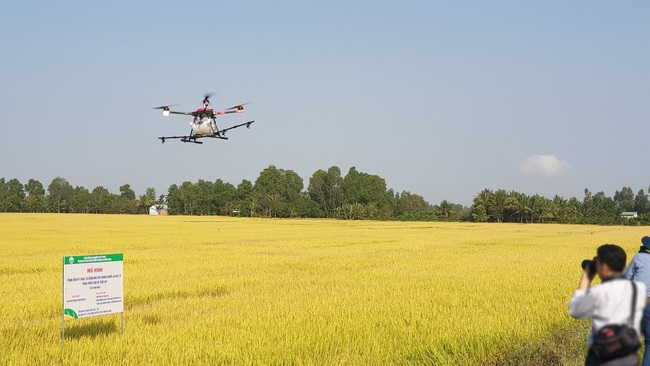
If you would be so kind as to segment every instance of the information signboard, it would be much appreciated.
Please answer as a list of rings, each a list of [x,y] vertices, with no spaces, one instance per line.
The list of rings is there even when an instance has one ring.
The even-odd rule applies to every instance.
[[[123,281],[123,253],[107,254],[76,256],[63,256],[63,310],[62,341],[64,340],[65,316],[79,318],[116,313],[122,313],[122,323],[124,310]]]

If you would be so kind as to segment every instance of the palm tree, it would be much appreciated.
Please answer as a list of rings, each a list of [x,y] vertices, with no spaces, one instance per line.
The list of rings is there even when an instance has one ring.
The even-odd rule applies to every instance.
[[[155,201],[156,200],[152,199],[146,195],[141,195],[138,200],[137,203],[137,207],[140,209],[146,214],[149,212],[149,208],[153,205],[154,205]]]
[[[530,205],[531,221],[535,223],[535,218],[537,218],[537,222],[544,222],[544,219],[548,217],[550,212],[550,203],[551,201],[537,194],[530,197]]]
[[[455,212],[451,203],[446,200],[443,200],[440,204],[437,211],[440,215],[444,216],[446,221],[450,220],[449,219],[449,216],[454,214]]]
[[[149,208],[155,204],[156,203],[155,198],[155,189],[150,187],[146,188],[146,193],[140,196],[136,204],[138,208],[142,209],[142,211],[146,214],[150,213],[149,212]]]
[[[552,201],[551,208],[552,206],[552,212],[554,219],[558,222],[564,223],[567,222],[568,211],[569,205],[567,200],[563,198],[558,195],[555,195]]]
[[[523,223],[524,218],[529,211],[528,203],[529,198],[525,193],[512,192],[510,196],[511,196],[511,205],[514,214],[518,214],[519,216],[520,223]]]
[[[488,221],[488,216],[484,206],[476,206],[471,209],[471,215],[474,220],[480,222],[484,222]]]
[[[481,221],[486,221],[489,219],[492,209],[492,205],[494,193],[487,188],[483,190],[474,198],[472,208],[473,211],[480,212],[481,214],[480,216],[485,218],[485,220],[478,220]]]
[[[509,208],[512,203],[512,198],[508,196],[507,192],[503,189],[499,189],[494,193],[492,202],[493,204],[493,214],[498,223],[503,221],[504,212]]]

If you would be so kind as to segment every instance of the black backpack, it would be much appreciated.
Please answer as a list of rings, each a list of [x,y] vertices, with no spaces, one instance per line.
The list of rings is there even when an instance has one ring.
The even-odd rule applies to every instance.
[[[632,287],[632,303],[630,316],[628,320],[628,324],[621,325],[617,324],[611,324],[603,326],[594,336],[591,350],[598,359],[602,361],[606,361],[626,356],[637,351],[641,345],[640,339],[634,328],[634,318],[637,292],[634,282],[630,280]]]

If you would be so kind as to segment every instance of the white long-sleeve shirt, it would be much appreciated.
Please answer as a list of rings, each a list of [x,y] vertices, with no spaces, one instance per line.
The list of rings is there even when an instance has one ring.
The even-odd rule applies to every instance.
[[[592,318],[592,330],[586,343],[591,347],[593,336],[602,326],[610,324],[628,324],[630,313],[632,297],[632,289],[630,280],[624,278],[618,279],[613,279],[607,280],[600,284],[589,288],[586,292],[581,290],[576,290],[573,294],[568,307],[569,315],[577,319]],[[641,338],[640,327],[644,309],[646,304],[646,284],[635,281],[637,291],[634,322],[634,327]]]

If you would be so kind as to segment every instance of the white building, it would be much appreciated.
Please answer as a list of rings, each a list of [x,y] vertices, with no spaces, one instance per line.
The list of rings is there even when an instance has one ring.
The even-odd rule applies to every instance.
[[[620,217],[629,219],[632,218],[636,218],[638,217],[638,213],[636,212],[622,212],[620,215]]]
[[[167,215],[169,212],[168,206],[166,205],[154,205],[149,208],[149,214],[152,215]]]

